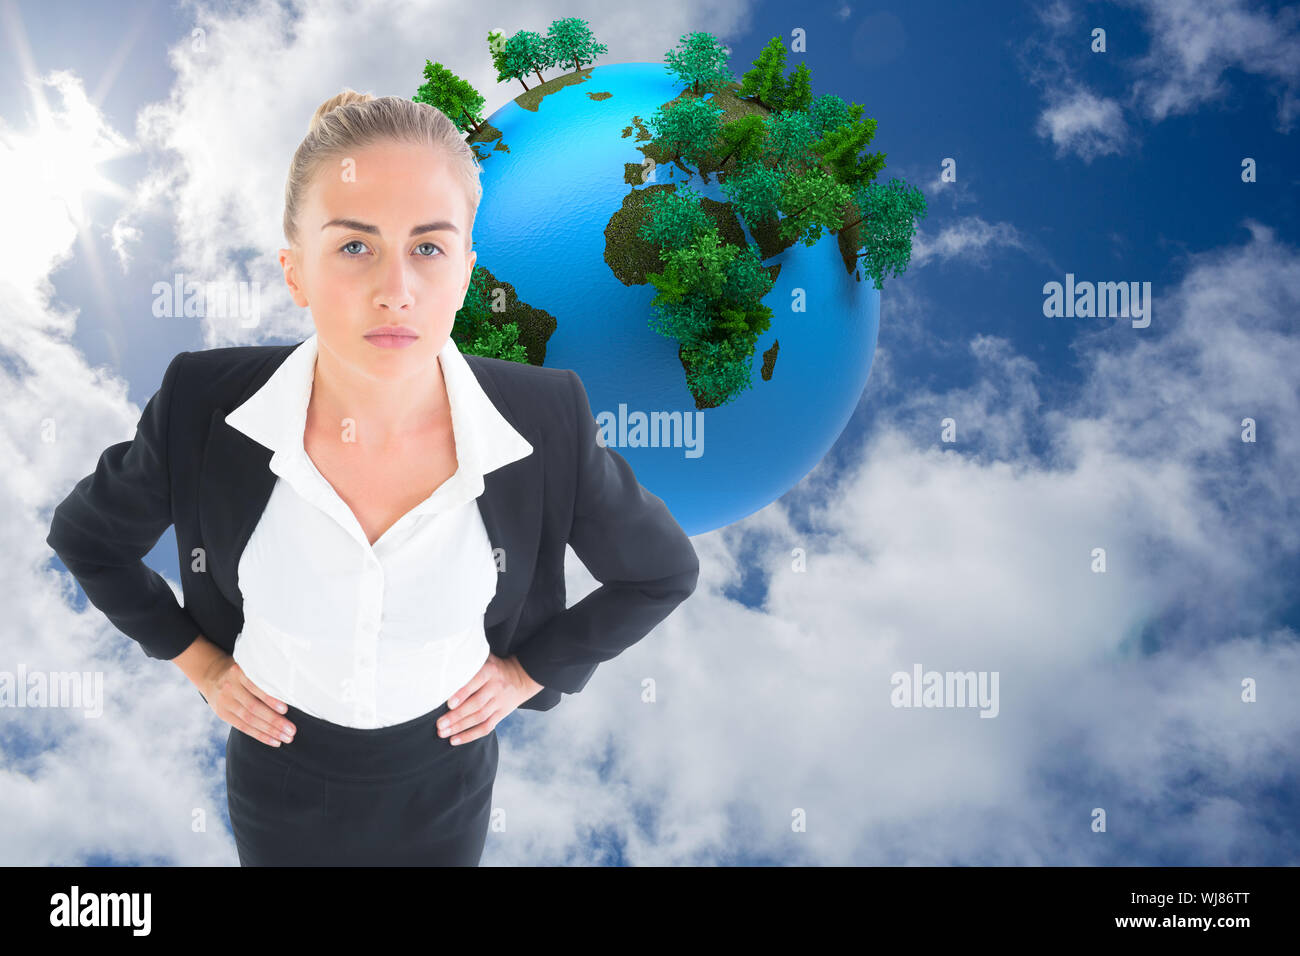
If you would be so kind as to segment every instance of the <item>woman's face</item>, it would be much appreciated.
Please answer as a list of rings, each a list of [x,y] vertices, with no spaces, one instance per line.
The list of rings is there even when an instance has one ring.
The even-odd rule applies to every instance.
[[[323,168],[307,189],[298,224],[298,241],[280,252],[280,261],[296,304],[311,309],[321,349],[359,374],[379,379],[401,379],[428,369],[447,340],[466,293],[477,254],[469,248],[468,200],[441,153],[431,147],[386,142],[361,149],[336,166]],[[397,339],[366,335],[383,326],[404,326],[416,336]]]

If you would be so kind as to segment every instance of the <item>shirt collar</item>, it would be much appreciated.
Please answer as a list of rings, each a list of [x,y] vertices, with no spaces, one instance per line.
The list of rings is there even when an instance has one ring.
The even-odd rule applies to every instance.
[[[453,339],[449,336],[439,355],[449,401],[459,471],[477,478],[532,453],[534,447],[510,425],[482,388]],[[277,462],[306,455],[304,441],[306,419],[318,351],[318,334],[314,334],[298,345],[259,389],[225,417],[225,422],[274,452]]]

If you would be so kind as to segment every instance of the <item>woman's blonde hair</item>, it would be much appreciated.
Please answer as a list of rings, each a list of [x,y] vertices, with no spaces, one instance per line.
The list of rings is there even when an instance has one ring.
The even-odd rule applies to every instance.
[[[283,226],[286,239],[292,245],[298,238],[297,222],[308,185],[320,170],[366,146],[385,141],[433,146],[450,160],[452,172],[462,183],[468,206],[470,231],[465,238],[467,250],[482,191],[478,159],[473,149],[465,140],[462,133],[444,113],[432,105],[393,96],[376,97],[348,89],[321,103],[311,120],[308,133],[294,152],[286,184]]]

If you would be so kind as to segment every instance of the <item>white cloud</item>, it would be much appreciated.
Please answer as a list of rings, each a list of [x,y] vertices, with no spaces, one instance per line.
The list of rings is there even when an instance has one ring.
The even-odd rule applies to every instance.
[[[961,259],[964,263],[986,265],[995,257],[1009,248],[1027,251],[1026,243],[1012,224],[1006,222],[990,223],[977,215],[948,221],[933,238],[926,230],[919,228],[913,239],[910,265],[921,266],[936,260]]]
[[[213,775],[196,771],[194,756],[212,730],[211,716],[190,686],[172,667],[155,667],[96,611],[77,612],[70,603],[69,579],[47,568],[49,510],[90,470],[105,445],[131,438],[141,410],[127,400],[126,382],[89,366],[68,338],[79,316],[56,308],[50,272],[91,245],[78,235],[76,182],[94,188],[93,169],[72,165],[76,157],[65,155],[67,176],[45,177],[36,173],[49,144],[81,143],[85,149],[125,147],[123,137],[107,126],[77,77],[62,71],[33,84],[35,109],[30,123],[46,130],[6,128],[0,135],[0,207],[13,212],[20,226],[9,230],[0,273],[0,289],[0,444],[6,463],[0,493],[5,518],[1,541],[8,560],[0,591],[6,610],[3,628],[3,671],[103,673],[105,716],[88,720],[74,710],[47,708],[0,712],[4,743],[1,775],[0,862],[12,865],[78,865],[91,855],[110,853],[129,858],[155,855],[215,865],[229,860]],[[205,806],[210,814],[208,834],[192,834],[189,823],[192,808]]]
[[[1067,93],[1053,92],[1050,96],[1051,103],[1040,115],[1036,128],[1038,134],[1050,139],[1056,147],[1058,156],[1071,150],[1087,162],[1098,156],[1123,152],[1128,134],[1120,105],[1113,100],[1098,96],[1083,88],[1075,88]]]
[[[1290,132],[1300,106],[1300,10],[1291,5],[1274,11],[1238,0],[1126,0],[1145,13],[1152,44],[1135,66],[1134,96],[1152,119],[1159,122],[1171,114],[1188,113],[1211,101],[1226,105],[1239,80],[1228,80],[1230,70],[1261,76],[1277,102],[1276,124],[1279,132]]]
[[[1229,96],[1248,80],[1229,76],[1232,70],[1262,77],[1269,95],[1277,98],[1276,125],[1281,133],[1289,132],[1300,109],[1300,15],[1293,6],[1273,12],[1239,0],[1120,0],[1141,13],[1149,46],[1141,55],[1131,56],[1128,36],[1121,42],[1113,30],[1107,33],[1107,52],[1079,54],[1077,45],[1090,39],[1090,30],[1108,24],[1079,16],[1067,0],[1054,0],[1034,10],[1043,28],[1018,42],[1019,62],[1030,82],[1042,90],[1046,104],[1036,123],[1036,133],[1053,141],[1060,156],[1071,151],[1084,160],[1128,150],[1135,133],[1124,112],[1130,110],[1155,123],[1215,102],[1221,108],[1234,108]],[[1129,85],[1122,100],[1092,91],[1082,79],[1080,56],[1106,57]]]

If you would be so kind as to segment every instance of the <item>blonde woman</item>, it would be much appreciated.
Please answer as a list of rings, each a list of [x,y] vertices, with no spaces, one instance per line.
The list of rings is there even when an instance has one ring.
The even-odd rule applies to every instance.
[[[545,710],[584,687],[594,670],[648,633],[694,590],[699,570],[694,548],[661,500],[640,486],[623,457],[603,444],[577,374],[460,353],[450,335],[475,265],[471,235],[481,193],[476,157],[450,119],[428,104],[346,91],[321,104],[292,160],[286,191],[281,266],[295,303],[310,310],[316,333],[297,345],[227,348],[178,354],[142,414],[134,440],[110,446],[54,513],[48,542],[94,604],[150,657],[174,661],[229,729],[226,771],[231,826],[242,865],[478,865],[485,843],[498,758],[496,726],[517,708]],[[174,523],[185,605],[141,558]],[[565,607],[563,560],[569,543],[602,585],[574,606]]]

